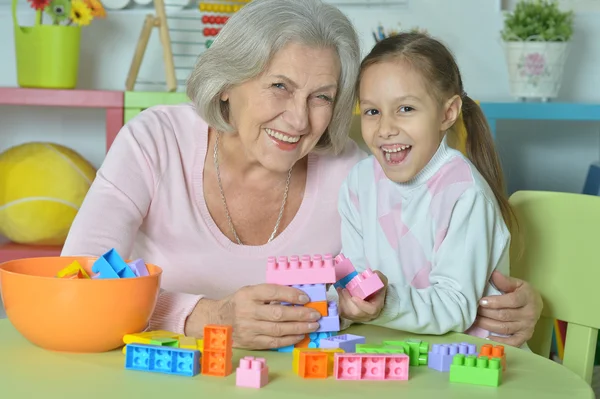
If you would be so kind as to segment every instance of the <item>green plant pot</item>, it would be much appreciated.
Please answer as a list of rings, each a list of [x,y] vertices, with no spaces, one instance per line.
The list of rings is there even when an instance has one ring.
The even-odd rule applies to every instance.
[[[80,47],[81,28],[77,26],[40,25],[38,16],[36,25],[29,27],[19,26],[16,16],[16,4],[18,0],[13,0],[13,16],[16,58],[17,80],[19,86],[29,88],[64,89],[74,89],[77,83]]]

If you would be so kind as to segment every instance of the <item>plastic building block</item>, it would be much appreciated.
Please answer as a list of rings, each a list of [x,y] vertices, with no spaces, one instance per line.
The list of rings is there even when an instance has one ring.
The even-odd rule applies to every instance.
[[[149,344],[150,341],[154,339],[165,338],[169,338],[178,339],[184,335],[162,330],[156,330],[154,331],[149,331],[140,333],[128,334],[124,335],[123,340],[124,344],[136,343],[140,343]]]
[[[335,257],[334,262],[336,274],[336,283],[334,284],[335,288],[345,288],[349,281],[358,275],[352,262],[341,253]]]
[[[179,338],[179,347],[182,348],[188,349],[199,350],[201,353],[203,350],[203,340],[201,339],[197,339],[193,337],[189,337],[185,336]]]
[[[178,339],[184,335],[162,330],[156,330],[154,331],[149,331],[140,333],[128,334],[124,335],[123,340],[124,344],[130,344],[134,343],[150,345],[152,340],[156,340],[161,338],[174,339]],[[126,345],[122,351],[125,355],[126,351]]]
[[[352,353],[356,352],[356,344],[365,344],[366,342],[365,337],[349,334],[345,334],[321,339],[319,347],[323,349],[328,348],[339,348],[348,353]]]
[[[305,352],[317,352],[326,353],[328,356],[327,371],[328,369],[328,376],[333,375],[334,357],[335,353],[344,353],[343,349],[335,348],[328,349],[318,348],[295,348],[293,351],[293,369],[294,373],[298,374],[300,359],[300,353]]]
[[[201,355],[199,351],[185,349],[146,345],[144,344],[128,344],[126,348],[125,365],[125,369],[153,372],[186,376],[196,376],[199,372]]]
[[[219,325],[206,325],[204,328],[204,348],[202,356],[202,375],[208,375],[225,377],[232,373],[232,327]]]
[[[231,350],[232,344],[232,326],[212,325],[206,325],[204,328],[204,350],[224,350],[228,349]]]
[[[375,293],[384,287],[383,283],[377,274],[373,272],[369,267],[364,272],[360,273],[349,282],[346,286],[346,288],[352,296],[358,297],[364,299]]]
[[[321,283],[317,284],[298,284],[292,285],[293,288],[297,288],[305,292],[310,298],[310,302],[319,302],[327,300],[327,291],[325,283]]]
[[[268,369],[265,358],[257,358],[250,356],[246,356],[240,360],[239,366],[236,370],[236,385],[242,387],[261,388],[268,383]]]
[[[320,343],[321,339],[330,337],[335,336],[337,332],[315,332],[313,333],[307,334],[303,340],[294,345],[295,348],[320,348]]]
[[[328,361],[329,355],[324,352],[315,352],[301,351],[299,355],[298,375],[303,378],[310,379],[323,379],[328,377]]]
[[[285,255],[278,258],[273,256],[269,257],[267,262],[266,281],[268,283],[284,285],[307,284],[331,284],[336,282],[335,275],[335,270],[332,256],[329,254],[323,256],[319,255],[314,255],[311,260],[310,255],[303,255],[301,258],[297,256],[292,256],[288,259]]]
[[[149,274],[147,267],[145,263],[142,259],[138,259],[134,261],[127,264],[138,278],[139,277],[148,276]]]
[[[328,311],[329,305],[327,301],[322,301],[318,302],[309,302],[303,306],[308,307],[317,310],[321,315],[322,316],[328,316]]]
[[[70,265],[63,269],[58,272],[56,277],[63,278],[69,278],[75,276],[78,278],[82,278],[89,279],[90,277],[80,264],[79,262],[75,261],[70,264]]]
[[[490,344],[484,344],[481,348],[479,355],[480,357],[485,356],[489,358],[501,358],[502,370],[505,371],[506,369],[506,356],[503,345],[496,345],[494,346]]]
[[[466,355],[458,354],[454,356],[450,371],[449,378],[450,382],[462,383],[478,385],[482,385],[498,387],[501,383],[502,376],[501,361],[499,358],[488,359],[487,357],[478,357],[474,355],[464,356]]]
[[[276,351],[285,353],[289,353],[293,352],[294,348],[295,348],[294,345],[288,345],[290,346],[282,347],[274,349]]]
[[[313,348],[315,349],[320,347],[320,340],[324,338],[328,338],[336,335],[338,331],[333,331],[331,332],[314,332],[306,335],[305,338],[294,345],[278,348],[271,349],[271,350],[281,352],[292,352],[296,348]]]
[[[364,354],[346,353],[342,354],[336,353],[334,360],[334,375],[337,380],[408,380],[409,374],[409,357],[405,354]]]
[[[202,374],[207,375],[221,377],[226,377],[232,373],[232,356],[231,351],[228,352],[224,351],[209,351],[205,349],[202,355]]]
[[[150,340],[150,345],[163,346],[174,347],[176,348],[180,347],[179,344],[179,340],[174,338],[158,337],[160,338],[155,338]]]
[[[355,350],[356,353],[369,353],[392,354],[407,354],[408,356],[409,351],[405,350],[405,348],[401,346],[393,346],[374,344],[357,344]]]
[[[405,341],[383,341],[384,346],[400,346],[404,348],[405,353],[409,355],[410,359],[410,366],[419,366],[428,364],[428,359],[429,343],[416,339],[409,339]]]
[[[336,282],[334,285],[335,288],[346,288],[347,284],[359,274],[355,271],[354,272],[350,274],[342,279]]]
[[[465,343],[457,344],[456,342],[451,344],[434,344],[431,349],[428,355],[428,367],[441,372],[449,372],[453,359],[456,354],[471,355],[476,355],[476,345]]]
[[[328,304],[328,316],[325,316],[318,320],[320,327],[315,332],[331,332],[335,331],[336,332],[340,330],[340,322],[337,305],[336,301],[330,301]]]
[[[117,252],[113,248],[95,261],[92,267],[92,272],[101,274],[96,277],[102,279],[111,278],[129,278],[136,277],[134,273]]]

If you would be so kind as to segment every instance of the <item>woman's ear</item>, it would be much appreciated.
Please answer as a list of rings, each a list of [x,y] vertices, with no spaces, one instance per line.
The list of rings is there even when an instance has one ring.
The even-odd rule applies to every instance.
[[[443,117],[441,126],[440,130],[444,132],[451,128],[455,124],[459,117],[461,112],[462,106],[462,100],[459,95],[455,95],[447,101],[444,105],[443,112]]]
[[[229,97],[229,95],[228,91],[223,91],[225,92],[222,92],[220,96],[220,100],[224,102],[228,101]]]

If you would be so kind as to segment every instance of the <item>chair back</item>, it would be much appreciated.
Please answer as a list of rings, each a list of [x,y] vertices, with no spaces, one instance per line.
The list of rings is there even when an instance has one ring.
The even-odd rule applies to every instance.
[[[600,292],[600,197],[579,194],[533,191],[519,191],[510,196],[510,203],[516,215],[519,230],[513,237],[511,248],[511,275],[527,281],[542,294],[544,307],[533,337],[528,344],[535,353],[548,357],[550,350],[554,318],[568,322],[563,365],[591,383],[596,342],[600,325],[600,310],[597,306],[599,297],[594,292]]]

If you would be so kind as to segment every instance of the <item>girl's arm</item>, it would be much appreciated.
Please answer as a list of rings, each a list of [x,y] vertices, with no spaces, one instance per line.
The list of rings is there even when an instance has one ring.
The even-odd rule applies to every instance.
[[[499,211],[483,192],[476,190],[469,190],[460,197],[454,206],[446,235],[442,243],[432,259],[432,269],[429,276],[430,287],[418,289],[409,285],[399,286],[392,284],[388,287],[385,306],[379,318],[369,323],[392,328],[422,334],[443,334],[450,331],[463,332],[473,324],[477,315],[478,302],[484,294],[492,272],[497,269],[507,273],[509,269],[509,258],[510,236]]]
[[[66,256],[99,256],[113,248],[126,258],[130,257],[136,235],[146,216],[162,175],[160,158],[163,150],[158,140],[169,132],[160,131],[168,128],[158,112],[147,110],[121,129],[96,176],[72,225],[61,255]],[[150,328],[154,330],[159,329],[182,333],[186,319],[202,296],[161,291],[155,311],[150,321]]]

